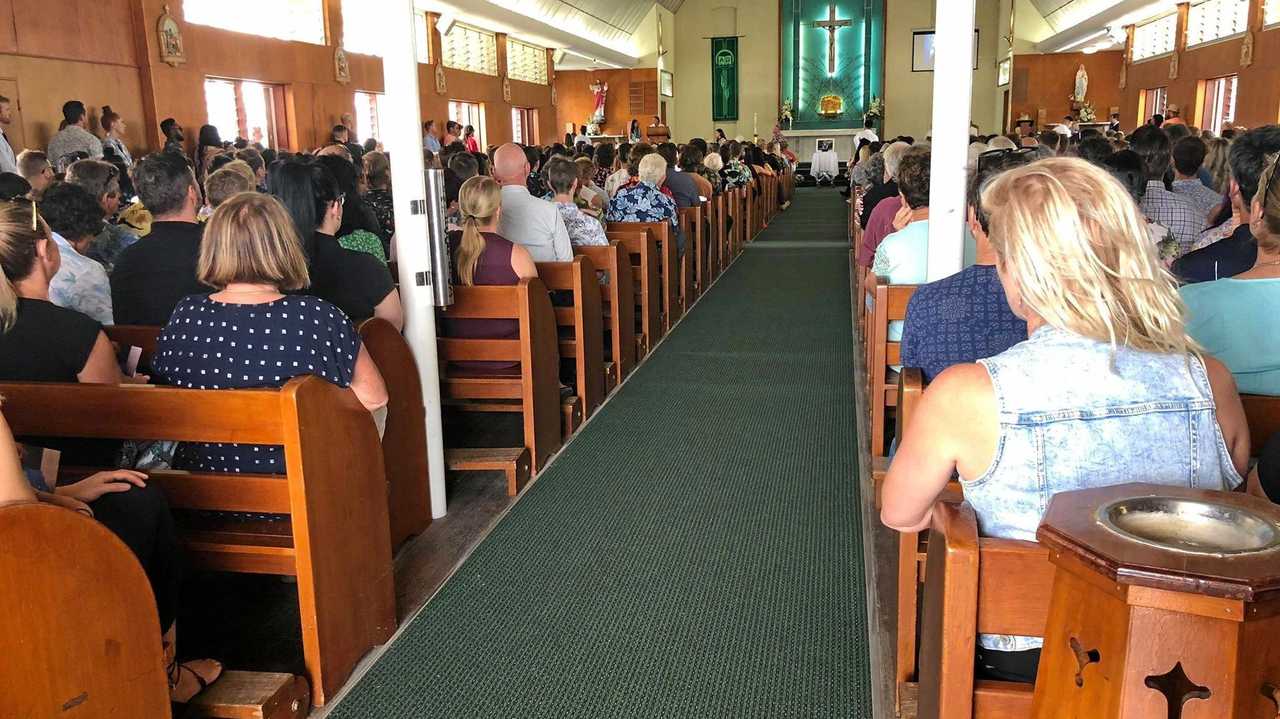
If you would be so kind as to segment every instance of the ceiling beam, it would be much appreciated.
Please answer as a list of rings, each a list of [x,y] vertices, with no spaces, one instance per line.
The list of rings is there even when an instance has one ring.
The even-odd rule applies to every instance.
[[[1075,48],[1089,41],[1091,36],[1097,39],[1099,31],[1103,31],[1109,26],[1125,21],[1132,21],[1135,17],[1141,19],[1145,14],[1156,15],[1163,9],[1172,9],[1174,4],[1168,0],[1121,0],[1123,1],[1074,26],[1037,43],[1036,50],[1041,53],[1052,53],[1061,52],[1065,49]]]

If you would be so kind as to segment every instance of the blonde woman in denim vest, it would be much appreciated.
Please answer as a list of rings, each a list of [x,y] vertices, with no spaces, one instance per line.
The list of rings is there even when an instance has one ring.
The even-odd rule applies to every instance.
[[[997,270],[1012,311],[1027,322],[1029,339],[992,358],[947,369],[930,385],[900,444],[883,486],[882,522],[901,532],[928,528],[934,501],[956,473],[984,536],[1031,540],[1051,497],[1058,492],[1138,481],[1219,490],[1240,488],[1250,452],[1245,416],[1231,375],[1221,363],[1204,355],[1184,330],[1184,309],[1171,276],[1161,268],[1147,235],[1145,219],[1124,188],[1106,172],[1076,158],[1051,158],[1003,173],[982,191],[982,205],[990,215],[990,240],[997,254]],[[1040,638],[984,635],[978,638],[978,672],[986,678],[1033,682],[1039,661]]]

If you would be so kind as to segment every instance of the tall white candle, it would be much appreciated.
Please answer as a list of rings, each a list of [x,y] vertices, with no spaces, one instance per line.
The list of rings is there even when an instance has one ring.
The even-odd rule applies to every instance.
[[[758,135],[758,113],[753,113],[753,135]]]

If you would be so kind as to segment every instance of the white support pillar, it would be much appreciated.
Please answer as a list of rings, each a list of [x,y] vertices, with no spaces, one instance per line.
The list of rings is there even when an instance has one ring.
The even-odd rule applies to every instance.
[[[437,351],[435,305],[431,284],[417,285],[417,278],[430,276],[431,264],[424,170],[414,11],[414,0],[386,0],[368,5],[368,10],[385,12],[381,25],[386,31],[382,45],[385,95],[382,117],[383,144],[389,154],[392,173],[399,289],[405,314],[405,336],[416,360],[424,395],[432,517],[438,518],[446,515],[445,468]]]
[[[928,280],[933,281],[953,274],[962,268],[964,227],[966,215],[965,193],[967,153],[972,100],[975,15],[975,0],[937,0],[935,26],[935,65],[933,82],[932,149],[928,263]]]

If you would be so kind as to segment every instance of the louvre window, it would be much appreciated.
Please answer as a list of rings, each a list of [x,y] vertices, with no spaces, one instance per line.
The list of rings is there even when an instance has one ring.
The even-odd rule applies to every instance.
[[[323,0],[183,0],[182,7],[185,22],[265,37],[324,45],[326,40]]]
[[[547,58],[545,49],[513,39],[508,38],[507,51],[508,76],[512,79],[539,84],[547,84]]]
[[[497,63],[496,38],[494,34],[461,24],[455,24],[451,31],[442,37],[442,61],[445,67],[489,75],[497,75]]]
[[[1133,61],[1139,61],[1173,52],[1176,46],[1177,14],[1171,14],[1135,28],[1133,41],[1132,56]]]
[[[1244,32],[1247,28],[1249,7],[1249,0],[1205,0],[1189,7],[1187,34],[1187,46],[1193,46],[1233,36]]]

